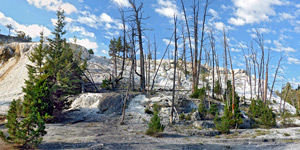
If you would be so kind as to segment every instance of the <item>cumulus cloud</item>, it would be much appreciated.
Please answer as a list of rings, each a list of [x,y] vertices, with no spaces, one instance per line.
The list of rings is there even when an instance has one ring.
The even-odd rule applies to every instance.
[[[98,16],[87,11],[85,11],[81,12],[82,15],[78,17],[77,21],[82,24],[84,24],[88,26],[93,28],[97,28],[101,26],[102,27],[107,30],[112,28],[115,29],[121,29],[121,26],[118,20],[112,18],[112,17],[105,13],[103,13]]]
[[[49,36],[51,33],[51,31],[47,28],[37,24],[26,25],[20,24],[14,20],[10,17],[6,17],[1,11],[0,13],[0,24],[4,26],[8,24],[11,24],[15,30],[22,31],[26,34],[33,38],[39,37],[40,36],[40,32],[42,31],[44,32],[44,36]]]
[[[218,12],[213,9],[209,9],[208,11],[210,15],[211,14],[214,19],[219,19],[220,17],[218,13]]]
[[[165,16],[169,18],[173,18],[174,16],[174,14],[178,16],[178,18],[181,18],[181,13],[179,11],[175,1],[169,0],[159,0],[157,1],[158,3],[158,8],[155,8],[155,12],[159,13],[161,15]]]
[[[300,64],[300,60],[296,58],[290,57],[288,59],[288,64]]]
[[[85,28],[80,26],[76,26],[72,25],[73,26],[67,26],[66,29],[72,33],[76,32],[80,32],[80,35],[86,37],[90,37],[95,38],[95,34],[86,30]]]
[[[76,44],[80,45],[88,49],[93,49],[95,53],[96,52],[97,52],[98,47],[99,47],[97,43],[95,42],[90,41],[90,40],[86,38],[84,39],[77,39]],[[68,41],[74,43],[74,39],[72,38],[67,39],[70,40]]]
[[[285,51],[283,52],[295,52],[297,51],[293,48],[288,46],[286,47],[281,44],[278,40],[274,40],[273,42],[275,46],[275,48],[271,48],[271,50],[279,52]]]
[[[282,12],[284,13],[279,13],[279,18],[281,21],[286,20],[295,19],[295,16],[292,15],[288,13],[286,13]]]
[[[74,12],[74,13],[78,12],[78,11],[75,6],[69,3],[65,3],[61,0],[27,0],[27,1],[30,5],[34,5],[36,7],[41,9],[45,9],[49,11],[57,11],[59,7],[64,10],[66,14],[70,14]]]
[[[111,0],[113,3],[120,7],[130,7],[130,2],[129,4],[128,0]]]
[[[223,31],[223,29],[228,30],[233,30],[233,28],[224,24],[223,22],[214,22],[214,27],[218,30]]]
[[[234,15],[236,16],[231,18],[227,21],[231,24],[238,26],[242,26],[246,24],[260,23],[262,21],[266,21],[270,20],[268,16],[272,16],[276,14],[272,6],[277,5],[284,5],[284,3],[279,0],[247,0],[249,1],[241,0],[232,0],[235,7],[235,10]]]

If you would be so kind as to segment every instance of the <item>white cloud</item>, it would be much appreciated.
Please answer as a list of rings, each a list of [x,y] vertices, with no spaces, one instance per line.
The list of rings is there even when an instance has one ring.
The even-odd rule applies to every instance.
[[[282,12],[284,13],[279,13],[279,17],[281,21],[286,20],[293,19],[296,17],[290,14],[286,13]]]
[[[233,30],[233,28],[224,24],[223,22],[214,22],[214,27],[218,30],[223,31],[223,29],[228,30]]]
[[[102,50],[101,53],[108,55],[108,51],[106,50]]]
[[[161,15],[165,16],[169,18],[173,18],[174,16],[174,14],[178,16],[178,18],[181,18],[182,17],[180,12],[179,11],[175,1],[169,0],[158,0],[158,8],[155,8],[155,12],[159,13]]]
[[[130,7],[130,2],[129,4],[128,0],[110,0],[118,6],[121,7]]]
[[[98,47],[99,47],[97,43],[95,42],[90,41],[90,40],[86,38],[84,39],[77,39],[76,44],[80,45],[88,49],[93,49],[95,53],[96,52],[97,52]],[[70,40],[68,41],[74,43],[74,39],[72,38],[67,39]]]
[[[240,52],[241,50],[240,49],[232,48],[231,47],[231,51],[234,52]]]
[[[44,32],[44,36],[49,36],[51,33],[51,31],[47,28],[40,25],[34,24],[28,25],[24,25],[20,24],[14,20],[10,17],[6,17],[1,11],[0,13],[0,24],[4,26],[8,24],[11,24],[15,30],[23,31],[26,34],[33,38],[39,37],[40,36],[40,32],[42,31]]]
[[[274,5],[281,5],[285,4],[278,0],[232,0],[234,5],[236,8],[234,14],[236,16],[231,18],[227,21],[230,23],[237,26],[242,26],[246,24],[260,23],[262,21],[266,21],[270,20],[269,17],[276,14],[273,8],[271,7]]]
[[[95,34],[86,30],[84,27],[78,26],[67,26],[66,29],[71,32],[73,33],[74,32],[80,32],[81,34],[81,36],[90,37],[95,38]]]
[[[284,47],[278,40],[274,40],[273,42],[275,46],[275,48],[271,48],[271,50],[279,52],[285,51],[286,52],[296,52],[296,50],[295,49],[288,46],[289,47]]]
[[[216,10],[210,9],[207,11],[212,15],[214,19],[219,19],[220,17],[218,13],[219,12],[214,11]]]
[[[105,30],[114,29],[122,29],[122,25],[120,24],[118,20],[112,18],[112,17],[105,13],[103,13],[98,16],[87,11],[82,11],[81,13],[82,15],[78,17],[77,21],[82,24],[84,24],[88,26],[96,29],[101,26],[104,27]]]
[[[34,5],[36,7],[41,9],[45,9],[49,11],[57,11],[59,7],[64,10],[66,14],[70,14],[74,12],[78,12],[78,11],[75,6],[69,3],[65,3],[61,0],[27,0],[27,1],[30,5]]]
[[[296,58],[289,57],[288,60],[288,64],[300,64],[300,60]]]

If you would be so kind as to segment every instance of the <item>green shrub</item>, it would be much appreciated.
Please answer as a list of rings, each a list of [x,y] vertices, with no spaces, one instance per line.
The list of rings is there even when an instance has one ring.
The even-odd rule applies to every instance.
[[[223,134],[228,134],[230,131],[230,123],[229,119],[225,116],[224,116],[220,118],[219,119],[218,114],[216,114],[216,116],[214,120],[215,128],[220,132]]]
[[[107,80],[105,79],[102,81],[101,88],[105,89],[109,89],[109,84],[111,83]]]
[[[1,130],[0,133],[0,139],[6,142],[7,140],[7,139],[3,132]]]
[[[260,123],[266,127],[268,127],[266,128],[272,127],[276,125],[276,115],[273,113],[271,108],[269,108],[267,104],[264,104],[262,100],[252,100],[252,101],[249,108],[248,114],[250,118],[255,119],[253,118],[258,118]]]
[[[186,115],[185,118],[187,120],[191,120],[192,113],[190,113]]]
[[[164,124],[163,126],[160,122],[160,118],[158,114],[159,114],[159,108],[157,104],[155,103],[153,106],[153,116],[150,121],[148,125],[148,128],[146,132],[146,135],[154,136],[158,136],[158,134],[164,131]]]
[[[209,113],[215,116],[217,114],[218,110],[217,105],[216,104],[212,104],[209,110]]]
[[[94,53],[92,49],[90,49],[88,50],[89,54],[94,55]]]
[[[195,91],[189,96],[192,98],[204,99],[206,92],[205,91],[205,87],[203,87],[200,89],[199,89],[196,87]]]
[[[201,100],[199,106],[198,107],[198,111],[200,114],[200,115],[204,117],[206,115],[207,111],[205,107],[204,100]]]
[[[182,112],[179,116],[179,120],[181,121],[185,119],[185,116]]]

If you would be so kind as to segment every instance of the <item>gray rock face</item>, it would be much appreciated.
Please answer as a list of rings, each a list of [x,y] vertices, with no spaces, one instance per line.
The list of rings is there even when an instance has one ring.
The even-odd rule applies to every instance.
[[[193,123],[193,127],[194,126],[198,128],[214,128],[215,126],[212,120],[206,120],[204,121],[196,121]]]
[[[196,121],[201,120],[201,117],[198,111],[197,111],[193,113],[191,117],[192,122],[193,121]]]
[[[102,99],[99,100],[98,108],[100,113],[109,114],[115,113],[117,114],[121,114],[123,105],[123,98],[121,94],[113,93],[108,93],[104,94]]]

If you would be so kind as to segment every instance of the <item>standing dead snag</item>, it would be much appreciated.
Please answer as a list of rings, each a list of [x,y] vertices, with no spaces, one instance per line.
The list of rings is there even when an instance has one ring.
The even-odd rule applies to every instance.
[[[278,62],[278,63],[275,74],[272,84],[271,90],[270,93],[270,101],[272,96],[274,85],[276,81],[277,74],[279,69],[282,58],[283,58],[281,54],[281,56]]]
[[[266,67],[265,83],[264,94],[264,103],[266,104],[267,97],[267,93],[268,81],[268,71],[269,61],[270,49],[268,49],[268,53]]]
[[[141,90],[144,94],[145,90],[145,68],[144,61],[143,42],[142,37],[141,20],[143,19],[142,17],[142,13],[141,11],[143,7],[143,3],[141,3],[139,7],[136,7],[135,0],[129,0],[129,2],[134,12],[134,20],[136,24],[137,31],[139,44],[140,58],[140,78],[141,76],[140,84]]]
[[[171,114],[170,119],[170,123],[172,126],[173,122],[173,117],[174,109],[175,95],[176,85],[175,87],[176,73],[177,61],[176,63],[177,55],[177,17],[174,13],[174,33],[175,39],[174,37],[175,44],[174,59],[174,68],[173,83],[172,99]]]
[[[231,66],[232,78],[232,112],[234,115],[234,109],[235,105],[234,107],[235,97],[235,80],[233,66],[231,57],[229,48],[228,47],[228,52]]]
[[[210,35],[209,37],[210,43],[212,54],[212,65],[213,63],[212,67],[213,65],[212,74],[212,78],[213,82],[212,89],[212,98],[214,98],[214,88],[215,82],[214,77],[215,73],[214,69],[215,71],[214,67],[215,61],[214,57],[215,59],[215,40],[213,35],[213,31],[211,29],[210,31]]]
[[[206,0],[205,7],[204,6],[204,11],[202,23],[201,39],[200,43],[201,41],[200,45],[200,49],[199,62],[198,66],[197,79],[197,83],[196,85],[200,84],[199,83],[199,76],[201,72],[201,66],[202,52],[204,39],[205,31],[205,23],[207,14],[207,10],[208,6],[209,5],[208,0]]]
[[[183,0],[181,0],[182,8],[184,16],[185,22],[187,29],[189,42],[189,46],[191,55],[191,62],[192,72],[194,69],[194,64],[193,66],[194,60],[193,55],[192,44],[190,32],[189,26],[186,13],[184,5]],[[195,80],[193,75],[192,90],[193,93],[195,89],[195,87],[196,86],[194,81]]]
[[[224,53],[224,63],[225,67],[224,65],[225,71],[225,88],[227,88],[228,75],[228,71],[227,66],[228,66],[227,61],[228,60],[227,57],[227,49],[228,45],[227,40],[225,29],[224,27],[223,30],[223,39]]]

